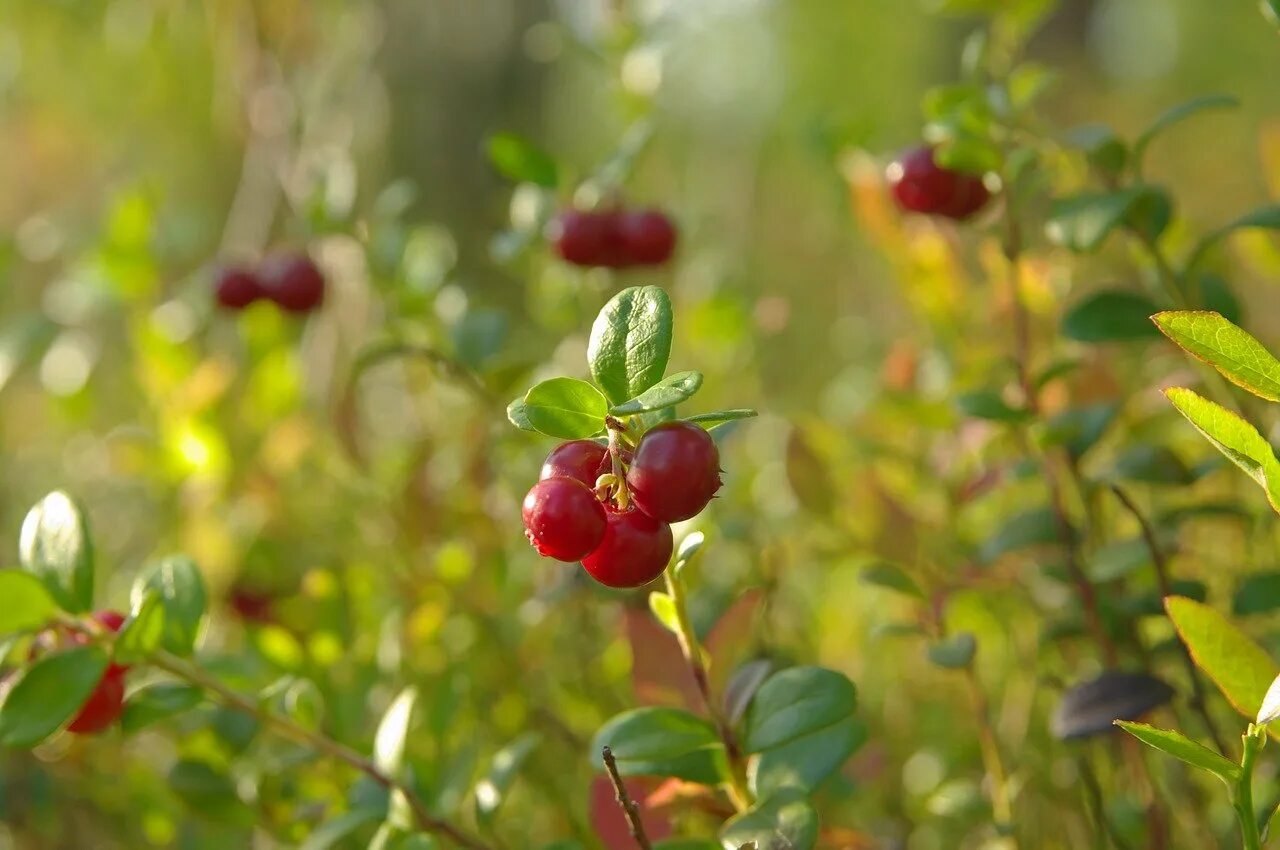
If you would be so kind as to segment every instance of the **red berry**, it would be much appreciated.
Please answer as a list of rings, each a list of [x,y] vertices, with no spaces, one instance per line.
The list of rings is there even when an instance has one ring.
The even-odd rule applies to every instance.
[[[601,542],[606,530],[605,509],[589,487],[577,480],[564,477],[556,477],[538,481],[524,499],[522,512],[527,538],[540,554],[567,562],[578,561],[593,551]]]
[[[582,565],[591,576],[603,585],[616,588],[633,588],[646,584],[661,575],[673,552],[673,536],[669,525],[653,518],[639,510],[632,510],[624,513],[609,510],[607,528],[598,547],[582,560]]]
[[[571,264],[586,267],[622,267],[628,264],[620,226],[620,213],[612,209],[596,211],[567,210],[561,213],[552,223],[547,234],[560,257]]]
[[[228,603],[237,616],[243,620],[256,623],[271,623],[274,618],[274,595],[268,592],[238,585],[232,587],[228,596]]]
[[[590,440],[576,440],[560,444],[548,455],[541,469],[540,481],[555,477],[566,477],[580,481],[590,488],[594,488],[598,477],[609,470],[608,452],[605,446]]]
[[[624,213],[619,216],[618,225],[624,252],[630,263],[641,265],[659,265],[667,262],[673,254],[677,237],[675,228],[668,216],[658,210],[642,210]]]
[[[676,421],[660,424],[646,432],[638,445],[627,476],[627,484],[637,507],[651,517],[666,522],[682,521],[697,515],[709,502],[721,486],[718,450],[710,435],[703,429],[692,423]]]
[[[93,613],[91,618],[101,626],[118,634],[127,619],[126,615],[114,610],[105,609]],[[78,645],[87,645],[92,642],[87,632],[70,632],[71,643]],[[117,675],[126,671],[129,667],[113,663],[108,666],[107,675]]]
[[[218,270],[215,280],[215,297],[220,306],[232,310],[241,310],[260,298],[265,297],[263,286],[257,277],[251,270],[237,266],[230,266]]]
[[[933,149],[926,147],[916,147],[904,153],[887,168],[887,176],[892,193],[899,206],[906,211],[945,216],[959,220],[965,219],[983,207],[989,198],[989,193],[979,175],[943,168],[935,162]]]
[[[66,729],[73,734],[93,734],[103,731],[119,718],[123,710],[125,685],[123,670],[114,671],[110,667]]]
[[[310,258],[304,254],[288,254],[267,258],[260,271],[267,296],[285,310],[297,313],[309,312],[320,306],[324,299],[325,281],[322,273]]]

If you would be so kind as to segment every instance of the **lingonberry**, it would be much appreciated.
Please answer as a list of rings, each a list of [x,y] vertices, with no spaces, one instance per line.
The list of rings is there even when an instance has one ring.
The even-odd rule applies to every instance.
[[[567,262],[579,266],[590,267],[606,265],[611,251],[610,245],[615,238],[612,232],[614,228],[612,217],[596,212],[570,209],[563,212],[554,219],[548,229],[548,237],[560,257]]]
[[[126,615],[114,610],[106,609],[92,613],[92,619],[102,627],[118,634],[127,619]],[[71,631],[70,636],[71,643],[78,645],[87,645],[92,642],[88,633],[83,631]],[[124,673],[128,668],[113,662],[109,666],[106,675],[115,675]],[[53,647],[46,645],[46,650]]]
[[[596,549],[606,533],[606,517],[604,508],[589,486],[576,479],[564,477],[543,479],[533,486],[524,499],[522,512],[527,538],[540,554],[567,562],[578,561]]]
[[[677,236],[675,228],[669,217],[657,210],[650,209],[625,212],[620,215],[617,223],[624,253],[629,263],[639,265],[659,265],[667,262],[674,252]]]
[[[888,167],[886,174],[893,196],[900,207],[907,211],[943,216],[959,220],[965,219],[983,207],[990,197],[980,175],[944,168],[936,163],[933,149],[929,147],[916,147],[903,153]]]
[[[123,712],[125,686],[123,669],[111,665],[89,697],[67,727],[67,731],[82,735],[93,734],[103,731],[117,720]]]
[[[324,299],[325,291],[325,280],[323,274],[311,259],[303,253],[277,255],[267,259],[262,265],[260,272],[266,296],[287,311],[298,313],[310,312],[320,306]]]
[[[600,475],[608,471],[607,456],[608,452],[605,446],[590,440],[575,440],[558,445],[547,457],[541,469],[540,481],[556,477],[565,477],[577,480],[592,488]]]
[[[582,560],[582,565],[591,576],[600,583],[613,588],[634,588],[648,583],[663,573],[673,551],[673,536],[669,525],[633,508],[628,512],[608,511],[606,530],[598,546]]]
[[[270,623],[274,618],[275,596],[270,592],[243,585],[237,584],[231,588],[228,594],[228,604],[237,616],[244,621],[256,623]]]
[[[721,486],[718,450],[710,435],[699,426],[686,422],[668,422],[656,426],[645,433],[637,447],[627,475],[627,484],[637,507],[650,517],[667,523],[692,518],[706,506]]]
[[[219,305],[230,310],[241,310],[267,294],[256,274],[250,269],[240,266],[228,266],[218,270],[215,280],[215,297]]]

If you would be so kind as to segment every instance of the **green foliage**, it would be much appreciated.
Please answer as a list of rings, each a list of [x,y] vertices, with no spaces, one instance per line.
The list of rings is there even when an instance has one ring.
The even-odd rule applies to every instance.
[[[673,328],[672,306],[668,294],[658,287],[646,286],[623,290],[606,304],[592,326],[587,354],[592,376],[612,404],[622,404],[639,396],[662,379],[670,356]]]
[[[490,161],[498,172],[510,180],[525,181],[549,188],[555,188],[559,182],[558,166],[551,156],[532,145],[529,141],[511,133],[498,133],[489,137],[486,146]]]
[[[1240,774],[1240,767],[1219,754],[1187,738],[1176,731],[1164,730],[1136,722],[1116,721],[1117,725],[1147,745],[1173,756],[1194,767],[1212,773],[1230,786],[1237,780]]]
[[[207,602],[204,581],[198,566],[190,558],[183,556],[172,556],[156,562],[140,574],[133,587],[132,594],[135,609],[140,612],[145,608],[147,597],[153,595],[158,597],[163,615],[157,615],[164,625],[160,644],[163,648],[178,655],[190,655],[194,650],[202,630]],[[148,648],[144,642],[139,648]]]
[[[1164,392],[1174,406],[1214,447],[1253,478],[1266,492],[1268,500],[1276,511],[1280,512],[1280,463],[1271,447],[1255,428],[1237,415],[1185,388],[1172,388]]]
[[[59,611],[53,597],[37,577],[31,574],[14,570],[0,570],[0,598],[5,600],[4,606],[0,608],[0,635],[4,635],[36,629],[48,623]]]
[[[1280,361],[1271,355],[1256,339],[1218,314],[1209,312],[1178,311],[1155,314],[1153,320],[1166,335],[1189,353],[1209,364],[1230,381],[1256,395],[1271,401],[1280,401]]]
[[[31,509],[22,525],[19,554],[22,567],[39,578],[62,608],[73,613],[85,611],[91,606],[94,592],[94,557],[84,518],[80,509],[67,493],[56,491],[47,496]]]
[[[595,734],[591,751],[598,753],[606,746],[610,747],[616,759],[619,773],[624,776],[637,775],[670,776],[704,784],[718,784],[725,775],[724,753],[720,741],[711,725],[689,713],[678,709],[650,707],[630,710],[612,718]]]
[[[736,850],[753,842],[758,847],[782,846],[802,850],[811,850],[817,841],[819,824],[817,814],[802,792],[792,788],[785,788],[776,792],[749,810],[730,819],[721,830],[720,837],[724,850]]]
[[[1181,597],[1167,598],[1165,603],[1170,618],[1196,664],[1219,688],[1236,710],[1250,719],[1255,716],[1272,682],[1280,671],[1265,651],[1209,606]]]
[[[0,744],[17,748],[29,748],[43,741],[72,719],[99,682],[107,666],[107,655],[99,648],[90,646],[71,649],[41,658],[25,670],[9,690],[0,704]]]
[[[1068,337],[1078,341],[1091,343],[1147,340],[1157,335],[1151,325],[1150,316],[1159,309],[1151,300],[1139,294],[1122,290],[1103,290],[1091,294],[1068,311],[1062,320],[1062,331]]]
[[[566,439],[576,439],[593,436],[604,430],[608,406],[605,397],[588,382],[565,377],[543,381],[529,390],[524,399],[522,409],[524,419],[532,428],[546,435]],[[511,420],[520,425],[516,414]]]

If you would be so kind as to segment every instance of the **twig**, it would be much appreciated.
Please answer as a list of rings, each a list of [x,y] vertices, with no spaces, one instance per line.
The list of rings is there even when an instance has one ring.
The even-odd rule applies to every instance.
[[[1120,485],[1113,483],[1111,487],[1112,492],[1138,523],[1144,540],[1152,558],[1159,592],[1163,599],[1174,594],[1166,556],[1149,521],[1131,497]],[[1181,654],[1188,672],[1192,689],[1192,705],[1203,721],[1210,736],[1220,753],[1227,754],[1225,742],[1208,711],[1204,686],[1194,662],[1184,645]]]
[[[264,726],[272,728],[278,733],[348,765],[390,791],[399,792],[407,802],[422,830],[446,839],[467,850],[492,850],[489,845],[449,822],[433,815],[416,792],[405,783],[385,773],[368,758],[350,748],[319,733],[296,724],[288,718],[265,709],[255,701],[237,692],[200,668],[166,652],[160,651],[148,657],[151,664],[212,694],[229,707],[252,716]]]
[[[989,701],[973,667],[970,663],[963,671],[973,699],[978,726],[980,748],[985,769],[990,778],[992,807],[997,829],[1002,833],[1009,829],[1007,846],[1018,848],[1018,840],[1013,831],[1014,823],[1008,777],[996,735],[991,723],[991,713]]]
[[[652,846],[646,834],[641,817],[638,804],[631,798],[626,789],[617,767],[616,762],[610,747],[604,746],[602,750],[603,762],[615,790],[617,801],[622,809],[628,824],[630,832],[640,850],[652,850]]]

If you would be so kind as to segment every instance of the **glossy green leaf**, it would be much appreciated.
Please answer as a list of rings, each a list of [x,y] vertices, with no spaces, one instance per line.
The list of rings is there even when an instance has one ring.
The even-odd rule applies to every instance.
[[[413,712],[417,699],[417,690],[408,686],[392,702],[382,717],[375,735],[373,761],[383,773],[393,776],[398,775],[403,762],[406,743]]]
[[[616,416],[626,416],[659,410],[672,407],[692,397],[701,387],[703,380],[702,373],[695,371],[684,371],[669,376],[646,390],[638,396],[612,408],[609,412]]]
[[[162,596],[154,588],[144,595],[141,603],[122,627],[114,646],[114,660],[122,664],[137,664],[158,648],[164,636],[164,610]]]
[[[13,685],[0,705],[0,744],[17,748],[30,748],[40,743],[72,719],[94,690],[106,670],[108,659],[104,651],[97,646],[84,646],[42,657],[24,671]]]
[[[659,707],[645,707],[624,712],[610,719],[596,734],[591,749],[593,763],[599,764],[602,747],[610,746],[622,775],[646,775],[674,777],[709,785],[719,784],[725,775],[725,754],[715,730],[708,722],[683,710]]]
[[[1263,488],[1273,509],[1280,512],[1280,462],[1271,446],[1254,427],[1234,413],[1184,388],[1171,388],[1165,391],[1165,395],[1180,413],[1225,456],[1247,473]]]
[[[94,563],[91,542],[83,514],[72,498],[61,490],[47,495],[28,512],[21,528],[19,547],[20,563],[24,569],[40,578],[56,601],[64,610],[74,613],[86,611],[92,607],[94,586]]]
[[[537,430],[529,420],[525,404],[525,398],[522,396],[514,400],[506,407],[506,414],[509,422],[522,430],[530,432],[537,432]]]
[[[803,666],[786,669],[771,676],[758,691],[747,712],[742,743],[746,753],[758,753],[780,746],[800,737],[849,718],[856,708],[856,689],[850,680],[838,672],[815,666]]]
[[[490,161],[498,172],[510,180],[528,182],[554,189],[559,183],[558,167],[554,159],[528,141],[514,134],[504,132],[492,135],[487,139],[486,150]]]
[[[537,732],[525,732],[494,755],[487,775],[476,784],[474,791],[475,808],[477,820],[482,824],[490,823],[498,809],[505,800],[520,771],[543,740]]]
[[[1062,321],[1062,332],[1069,338],[1085,343],[1123,342],[1147,340],[1157,337],[1159,332],[1151,325],[1151,316],[1159,310],[1158,306],[1148,298],[1140,294],[1123,290],[1103,290],[1089,295],[1068,310]]]
[[[1239,766],[1218,753],[1194,741],[1175,731],[1159,729],[1142,723],[1123,721],[1116,721],[1116,725],[1149,746],[1173,756],[1197,768],[1210,772],[1230,785],[1234,784],[1240,773]]]
[[[605,430],[605,418],[608,413],[608,405],[604,396],[591,384],[581,380],[565,377],[546,380],[530,389],[524,398],[524,417],[535,430],[547,435],[564,439],[579,439],[593,436]]]
[[[753,843],[762,850],[771,850],[778,847],[790,850],[812,850],[816,844],[819,828],[818,816],[804,792],[798,789],[786,788],[759,802],[749,810],[735,816],[725,823],[720,832],[721,844],[724,850],[737,850]]]
[[[40,629],[58,614],[58,606],[51,593],[36,575],[18,570],[0,570],[0,625],[0,635],[4,635]]]
[[[929,646],[927,653],[929,660],[935,665],[949,669],[959,669],[968,666],[976,653],[977,645],[975,636],[968,632],[959,632],[934,643]]]
[[[1247,575],[1242,578],[1233,597],[1232,612],[1238,616],[1243,616],[1270,612],[1280,608],[1280,572],[1263,572]]]
[[[133,585],[131,596],[134,609],[139,611],[149,591],[159,595],[163,609],[163,636],[160,646],[173,653],[184,656],[191,654],[200,636],[206,610],[207,599],[203,578],[199,568],[188,556],[169,556],[153,564],[140,575]]]
[[[1012,423],[1026,421],[1032,415],[1025,409],[1011,407],[997,391],[977,391],[963,394],[956,398],[956,406],[962,414],[973,418]]]
[[[749,777],[751,789],[758,797],[765,797],[783,788],[794,787],[811,793],[829,777],[838,771],[845,762],[867,739],[866,725],[852,715],[836,723],[760,753],[753,763]]]
[[[1130,216],[1143,211],[1145,206],[1158,191],[1154,187],[1136,186],[1125,190],[1084,193],[1056,200],[1052,204],[1045,227],[1046,236],[1053,243],[1077,253],[1087,253],[1097,250],[1115,229],[1130,222]]]
[[[607,303],[593,324],[587,353],[591,374],[612,404],[620,404],[636,397],[659,382],[665,372],[670,353],[673,327],[672,303],[665,291],[654,286],[626,288]]]
[[[1066,142],[1083,151],[1092,165],[1104,174],[1115,176],[1122,172],[1128,160],[1129,152],[1125,143],[1110,127],[1103,125],[1087,125],[1073,129],[1066,134]]]
[[[1167,311],[1155,315],[1151,318],[1167,336],[1189,353],[1212,366],[1231,382],[1267,400],[1280,401],[1280,362],[1252,336],[1216,313],[1201,311]]]
[[[758,410],[743,408],[717,411],[685,417],[685,421],[694,422],[706,429],[711,430],[726,423],[758,416]]]
[[[142,688],[132,693],[127,700],[121,718],[121,728],[127,735],[191,709],[203,702],[202,690],[189,685],[177,683],[157,683]]]
[[[1187,268],[1192,269],[1196,268],[1207,252],[1220,241],[1237,230],[1250,229],[1280,230],[1280,204],[1273,204],[1256,209],[1205,235],[1193,250],[1186,264]]]
[[[1240,101],[1231,95],[1215,94],[1195,98],[1171,108],[1162,113],[1135,141],[1133,147],[1133,159],[1139,168],[1147,148],[1154,139],[1170,127],[1199,113],[1207,110],[1237,107]]]
[[[1212,608],[1190,599],[1174,596],[1165,600],[1166,610],[1184,644],[1198,667],[1215,683],[1233,706],[1245,717],[1254,718],[1272,682],[1280,671],[1264,650]]]

